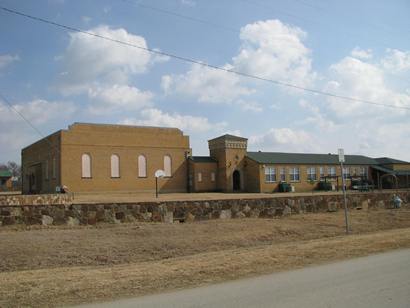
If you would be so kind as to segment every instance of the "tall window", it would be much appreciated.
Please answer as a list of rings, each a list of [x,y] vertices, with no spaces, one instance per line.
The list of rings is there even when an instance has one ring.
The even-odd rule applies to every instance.
[[[275,182],[276,180],[276,169],[272,167],[265,167],[265,182]]]
[[[91,178],[91,158],[89,154],[82,154],[82,178]]]
[[[331,176],[336,176],[336,167],[328,167],[328,175]]]
[[[55,179],[56,179],[56,160],[54,157],[52,160],[52,178]]]
[[[164,158],[164,168],[165,176],[170,177],[172,174],[172,164],[171,157],[169,155],[165,155]]]
[[[310,181],[315,181],[316,179],[316,168],[314,167],[308,167],[307,170],[307,180]]]
[[[325,169],[322,165],[320,168],[319,166],[319,173],[321,178],[325,176]]]
[[[366,178],[368,177],[368,168],[366,167],[360,167],[360,175]]]
[[[138,177],[147,177],[147,170],[146,159],[144,155],[139,155],[138,158]]]
[[[349,167],[343,167],[343,177],[346,179],[350,176]]]
[[[214,182],[215,182],[216,177],[215,172],[212,172],[211,175],[211,181]]]
[[[49,180],[49,162],[47,159],[45,162],[45,180]]]
[[[120,160],[118,155],[114,154],[112,155],[111,156],[111,177],[114,178],[119,178],[120,176]]]
[[[300,171],[298,167],[293,167],[289,168],[289,173],[290,181],[299,181],[300,179]]]
[[[285,182],[286,180],[286,169],[285,167],[281,167],[280,170],[280,181]]]
[[[198,174],[198,182],[202,182],[202,174],[200,171]]]

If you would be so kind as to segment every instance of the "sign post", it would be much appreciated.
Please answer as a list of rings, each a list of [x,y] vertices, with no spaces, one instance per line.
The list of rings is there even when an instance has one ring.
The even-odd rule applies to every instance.
[[[349,234],[349,230],[348,213],[347,203],[346,190],[346,183],[344,173],[344,169],[343,164],[345,161],[344,150],[342,149],[338,149],[338,153],[339,161],[341,168],[342,181],[342,185],[344,201],[344,206],[345,220],[346,234]]]
[[[158,198],[158,178],[161,178],[165,176],[165,172],[164,171],[160,169],[155,172],[155,182],[156,198]]]

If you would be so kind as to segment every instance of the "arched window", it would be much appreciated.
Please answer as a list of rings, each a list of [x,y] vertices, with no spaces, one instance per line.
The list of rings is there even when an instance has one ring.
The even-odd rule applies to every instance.
[[[91,178],[91,158],[89,154],[82,154],[82,178]]]
[[[145,177],[147,176],[147,172],[146,159],[144,155],[139,155],[138,158],[138,177]]]
[[[120,159],[118,155],[114,154],[112,155],[111,156],[111,177],[114,178],[119,178],[120,176]]]
[[[169,155],[165,155],[164,158],[164,170],[165,176],[170,177],[172,173],[172,164],[171,157]]]

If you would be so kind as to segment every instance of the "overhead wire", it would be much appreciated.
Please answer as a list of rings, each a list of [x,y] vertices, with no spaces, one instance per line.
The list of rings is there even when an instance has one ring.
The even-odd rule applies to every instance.
[[[55,145],[53,145],[49,139],[33,124],[32,123],[29,119],[25,117],[23,113],[21,112],[16,108],[13,105],[5,96],[5,95],[0,92],[0,99],[5,102],[8,107],[11,111],[16,113],[33,129],[40,137],[48,142],[50,146],[59,152],[60,152],[59,148]]]
[[[235,28],[220,24],[207,20],[182,14],[172,11],[157,7],[150,5],[144,4],[138,1],[127,0],[123,0],[123,2],[129,3],[142,8],[168,15],[176,17],[195,22],[208,25],[228,31],[236,33],[240,32]]]
[[[286,82],[268,78],[234,70],[235,69],[229,69],[215,65],[206,63],[201,61],[167,52],[138,45],[124,41],[105,36],[92,32],[87,31],[71,26],[28,14],[2,6],[0,6],[2,10],[8,13],[24,17],[33,20],[55,26],[59,28],[91,36],[113,42],[125,46],[136,48],[154,54],[168,57],[188,63],[194,64],[229,73],[235,74],[239,76],[254,79],[285,87],[291,88],[325,96],[353,102],[358,102],[372,105],[406,110],[410,110],[410,106],[401,106],[393,105],[357,98],[309,88]]]

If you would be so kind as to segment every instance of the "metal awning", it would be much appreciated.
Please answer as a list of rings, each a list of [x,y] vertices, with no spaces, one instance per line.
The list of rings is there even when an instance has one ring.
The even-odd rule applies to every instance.
[[[376,165],[373,165],[370,167],[376,170],[381,171],[386,173],[391,174],[398,176],[403,176],[401,175],[407,176],[405,175],[410,175],[410,170],[394,170],[380,166]]]

